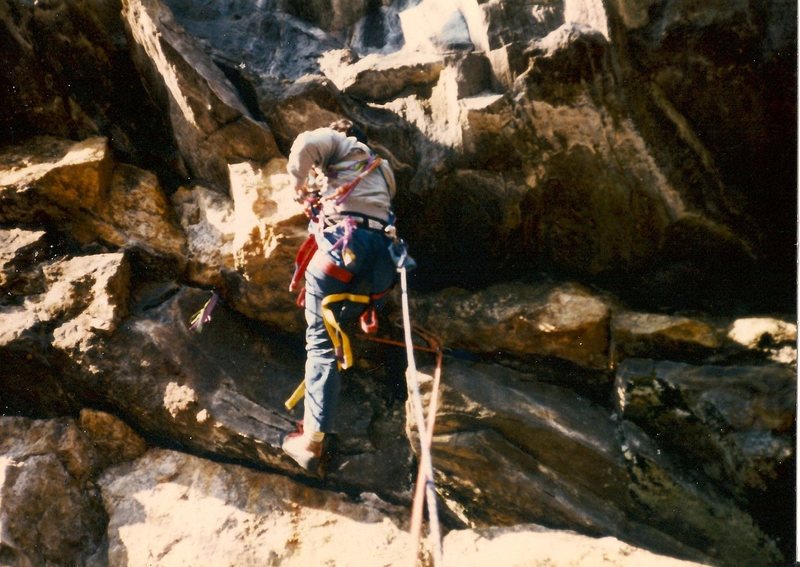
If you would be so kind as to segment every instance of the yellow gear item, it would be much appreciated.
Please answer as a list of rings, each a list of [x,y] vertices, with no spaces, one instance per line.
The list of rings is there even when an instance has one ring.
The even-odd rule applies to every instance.
[[[289,398],[285,403],[286,410],[292,410],[300,400],[304,397],[305,393],[305,380],[302,380]]]
[[[324,297],[321,304],[322,308],[323,320],[334,347],[337,356],[339,368],[344,369],[350,368],[353,364],[353,356],[349,338],[336,319],[330,304],[345,301],[362,304],[369,304],[371,300],[370,295],[343,293],[338,294],[332,294]]]
[[[336,361],[340,369],[346,369],[351,367],[353,363],[353,357],[349,337],[344,332],[335,317],[329,304],[344,301],[349,301],[354,303],[367,304],[372,300],[369,295],[343,293],[339,294],[332,294],[324,297],[321,304],[324,324],[337,354],[341,349],[341,360]],[[286,410],[292,410],[305,395],[305,380],[303,380],[285,403]]]

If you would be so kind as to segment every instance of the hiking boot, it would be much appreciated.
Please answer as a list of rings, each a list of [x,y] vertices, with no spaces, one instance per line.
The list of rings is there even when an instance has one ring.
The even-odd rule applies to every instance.
[[[297,463],[302,468],[320,477],[324,477],[323,446],[323,442],[315,442],[301,431],[288,434],[284,439],[282,445],[283,451]]]

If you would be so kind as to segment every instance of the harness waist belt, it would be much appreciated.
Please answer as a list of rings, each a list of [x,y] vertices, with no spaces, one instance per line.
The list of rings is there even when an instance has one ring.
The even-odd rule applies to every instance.
[[[358,228],[383,232],[389,223],[381,219],[360,213],[354,212],[343,212],[338,214],[324,217],[326,226],[333,226],[347,217],[350,217],[354,219]]]

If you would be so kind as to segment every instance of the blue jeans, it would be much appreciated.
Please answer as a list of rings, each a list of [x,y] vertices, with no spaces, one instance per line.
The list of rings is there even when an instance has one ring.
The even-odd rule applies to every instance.
[[[341,248],[333,250],[333,244],[345,233],[341,226],[333,226],[317,237],[319,248],[306,272],[305,298],[306,338],[307,356],[305,370],[304,426],[307,431],[332,432],[341,386],[341,376],[333,345],[324,323],[321,303],[325,296],[341,293],[366,294],[379,294],[387,290],[393,285],[397,272],[388,251],[390,241],[382,232],[364,229],[353,230],[348,247],[352,254],[345,254],[349,263],[344,262]],[[356,318],[366,309],[363,305],[345,302],[332,305],[337,320],[341,325]],[[382,301],[377,299],[374,303],[379,307]],[[334,267],[325,271],[322,266]],[[348,281],[342,281],[348,278],[348,274],[353,277]]]

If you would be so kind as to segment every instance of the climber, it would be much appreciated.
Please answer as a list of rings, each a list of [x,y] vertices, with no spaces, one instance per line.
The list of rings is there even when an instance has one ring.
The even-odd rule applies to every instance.
[[[342,325],[362,315],[362,326],[375,327],[375,308],[380,306],[383,296],[395,283],[396,267],[389,250],[392,243],[393,217],[390,202],[396,191],[394,175],[390,165],[367,146],[365,135],[346,119],[298,135],[291,147],[287,169],[294,182],[298,200],[309,218],[309,238],[298,253],[297,268],[290,289],[297,288],[304,273],[306,286],[297,303],[304,305],[307,325],[306,336],[305,396],[303,421],[297,432],[287,434],[282,443],[283,451],[306,470],[320,475],[326,434],[333,430],[341,382],[340,370],[352,365],[352,354]]]

